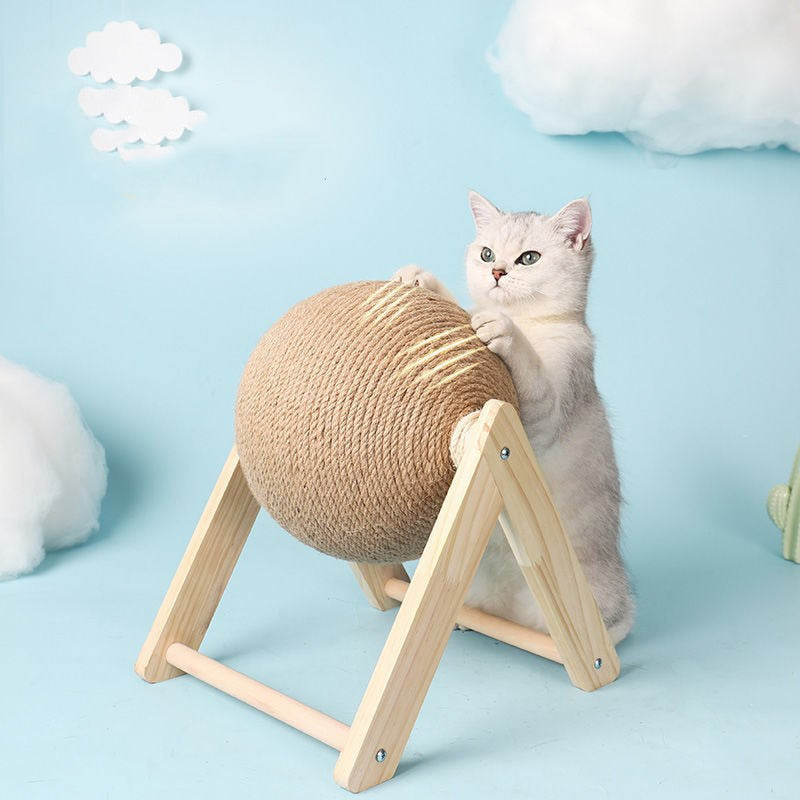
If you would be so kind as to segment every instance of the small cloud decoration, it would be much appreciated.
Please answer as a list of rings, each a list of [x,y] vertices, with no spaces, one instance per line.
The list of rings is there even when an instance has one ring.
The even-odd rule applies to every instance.
[[[546,134],[584,134],[592,131],[619,132],[649,150],[682,155],[713,149],[785,146],[800,151],[800,14],[796,0],[662,2],[635,0],[560,0],[516,0],[488,57],[510,100],[529,117],[535,129]]]
[[[154,79],[158,72],[173,72],[181,65],[183,57],[179,47],[171,43],[163,43],[155,30],[141,28],[134,21],[118,22],[113,21],[106,24],[103,30],[88,33],[85,47],[74,48],[68,55],[68,67],[77,76],[89,75],[99,84],[111,82],[118,85],[108,88],[85,87],[78,94],[78,104],[87,116],[103,118],[116,127],[96,127],[90,137],[92,145],[100,152],[115,152],[125,161],[160,158],[171,154],[175,147],[164,142],[176,142],[188,130],[192,130],[207,117],[206,112],[191,108],[186,97],[175,96],[166,88],[152,89],[139,84]]]
[[[85,424],[77,404],[66,386],[38,375],[0,356],[0,580],[6,580],[31,571],[42,561],[46,550],[59,549],[85,541],[98,526],[101,501],[106,492],[107,470],[104,450]]]

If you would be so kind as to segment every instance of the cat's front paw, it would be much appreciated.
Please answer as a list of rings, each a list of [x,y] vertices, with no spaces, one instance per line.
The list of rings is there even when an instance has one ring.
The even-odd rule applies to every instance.
[[[392,280],[407,285],[418,286],[438,294],[440,286],[438,279],[431,273],[422,269],[421,267],[415,264],[409,264],[396,271],[392,276]]]
[[[511,354],[515,328],[514,323],[502,312],[495,309],[487,309],[476,312],[471,319],[472,327],[479,339],[492,351],[504,359],[508,358]]]

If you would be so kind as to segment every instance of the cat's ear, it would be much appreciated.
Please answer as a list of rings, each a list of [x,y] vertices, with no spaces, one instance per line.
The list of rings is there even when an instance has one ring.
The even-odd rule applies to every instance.
[[[591,210],[587,199],[583,198],[572,201],[565,206],[551,219],[557,231],[562,234],[574,249],[578,251],[582,250],[591,232],[592,219]]]
[[[469,196],[469,202],[476,228],[479,230],[502,213],[493,204],[480,194],[474,191],[470,191]]]

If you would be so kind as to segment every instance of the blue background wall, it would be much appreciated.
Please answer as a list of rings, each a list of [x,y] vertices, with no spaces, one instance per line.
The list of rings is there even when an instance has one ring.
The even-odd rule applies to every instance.
[[[613,417],[626,498],[625,547],[639,595],[639,623],[619,652],[625,668],[618,683],[590,696],[573,689],[560,668],[473,634],[454,635],[395,780],[376,790],[374,796],[549,797],[797,796],[800,568],[779,557],[779,539],[762,508],[768,487],[786,479],[799,437],[797,339],[800,156],[786,151],[716,152],[678,160],[648,155],[617,135],[543,138],[507,100],[483,58],[506,16],[507,4],[464,3],[92,2],[2,2],[2,252],[0,256],[0,353],[69,385],[107,453],[111,476],[99,535],[84,547],[50,556],[35,574],[0,586],[0,680],[2,699],[0,794],[3,798],[168,796],[299,797],[343,796],[331,780],[335,753],[188,679],[148,687],[131,666],[232,440],[232,405],[241,368],[262,331],[295,301],[336,282],[382,278],[413,260],[443,277],[465,299],[461,256],[473,233],[465,195],[473,187],[504,208],[552,211],[581,194],[593,202],[597,258],[589,316],[598,341],[597,379]],[[206,641],[205,651],[349,722],[391,621],[365,604],[346,566],[302,547],[261,516]],[[186,64],[160,82],[210,115],[169,162],[137,167],[90,148],[93,123],[77,108],[77,91],[91,82],[68,72],[66,54],[109,20],[131,18],[183,47]]]

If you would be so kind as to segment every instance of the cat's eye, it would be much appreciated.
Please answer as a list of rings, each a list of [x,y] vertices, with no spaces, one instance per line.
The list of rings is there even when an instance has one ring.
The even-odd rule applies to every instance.
[[[485,262],[491,262],[495,260],[495,254],[491,249],[487,247],[483,247],[481,251],[481,259]]]
[[[517,258],[515,263],[528,266],[534,264],[541,258],[541,254],[536,251],[530,250],[523,253]]]

